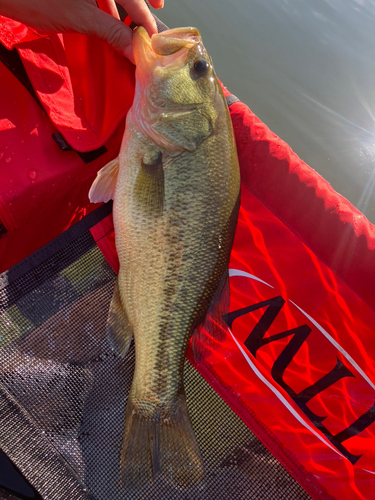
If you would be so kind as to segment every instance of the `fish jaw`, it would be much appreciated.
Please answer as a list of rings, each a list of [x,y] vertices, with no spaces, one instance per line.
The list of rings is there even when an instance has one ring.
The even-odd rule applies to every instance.
[[[201,42],[201,36],[199,31],[195,28],[191,27],[185,28],[177,28],[165,31],[161,33],[154,34],[151,39],[151,44],[154,51],[158,54],[164,56],[173,54],[184,48],[188,49]]]
[[[151,39],[146,31],[143,27],[139,27],[134,31],[133,42],[133,49],[135,61],[137,67],[153,64],[154,61],[160,59],[165,56],[172,55],[178,52],[182,49],[188,49],[201,42],[200,32],[195,28],[191,27],[183,28],[177,28],[154,34]]]

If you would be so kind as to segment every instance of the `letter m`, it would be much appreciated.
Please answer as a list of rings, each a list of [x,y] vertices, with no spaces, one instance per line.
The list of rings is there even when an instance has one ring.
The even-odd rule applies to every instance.
[[[257,352],[261,347],[284,338],[293,336],[274,363],[271,372],[273,378],[291,397],[295,397],[295,393],[283,380],[283,375],[286,369],[296,354],[311,332],[311,328],[307,325],[300,326],[265,338],[265,336],[269,328],[276,318],[286,301],[280,296],[278,296],[232,312],[224,316],[224,320],[231,329],[234,320],[241,316],[262,308],[267,308],[243,344],[255,358]]]

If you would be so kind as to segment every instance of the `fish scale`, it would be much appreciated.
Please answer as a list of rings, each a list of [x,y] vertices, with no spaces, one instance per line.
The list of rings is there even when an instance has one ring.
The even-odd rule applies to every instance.
[[[108,316],[107,335],[112,346],[123,356],[134,336],[136,357],[134,377],[128,399],[120,461],[120,476],[129,486],[137,486],[160,475],[177,486],[186,488],[200,485],[204,479],[203,464],[188,416],[183,385],[183,366],[187,345],[193,333],[204,320],[227,283],[227,268],[237,220],[240,184],[238,163],[228,110],[209,57],[195,28],[177,28],[149,38],[145,30],[139,28],[135,32],[133,46],[137,69],[135,99],[128,116],[117,169],[111,164],[101,170],[90,192],[91,201],[103,201],[107,196],[114,198],[113,211],[116,246],[120,263],[118,280]]]

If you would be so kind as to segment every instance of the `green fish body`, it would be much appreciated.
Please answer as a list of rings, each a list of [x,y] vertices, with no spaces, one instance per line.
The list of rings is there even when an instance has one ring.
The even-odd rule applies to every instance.
[[[209,56],[203,46],[199,32],[193,28],[179,28],[149,37],[143,28],[137,28],[133,41],[137,81],[134,103],[127,117],[126,128],[119,157],[101,170],[90,192],[90,199],[95,202],[114,199],[113,214],[116,246],[120,263],[119,275],[109,313],[107,330],[110,341],[114,348],[124,356],[134,335],[136,359],[134,376],[128,400],[120,462],[123,480],[130,485],[141,485],[161,473],[172,483],[182,487],[202,483],[204,476],[202,461],[187,412],[183,383],[183,368],[186,349],[193,332],[201,323],[226,282],[228,264],[238,213],[240,183],[238,162],[229,113]]]

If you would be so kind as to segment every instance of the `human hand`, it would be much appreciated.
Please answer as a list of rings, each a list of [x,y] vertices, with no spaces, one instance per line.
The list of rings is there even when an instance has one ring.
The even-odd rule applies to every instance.
[[[98,36],[106,41],[121,53],[133,61],[132,48],[132,31],[125,24],[120,21],[114,0],[62,0],[0,0],[0,14],[20,22],[42,34],[73,32]],[[150,36],[157,32],[156,23],[144,0],[117,0],[118,4],[122,6],[136,24],[144,26]],[[158,9],[163,7],[164,0],[148,0],[151,6]]]

